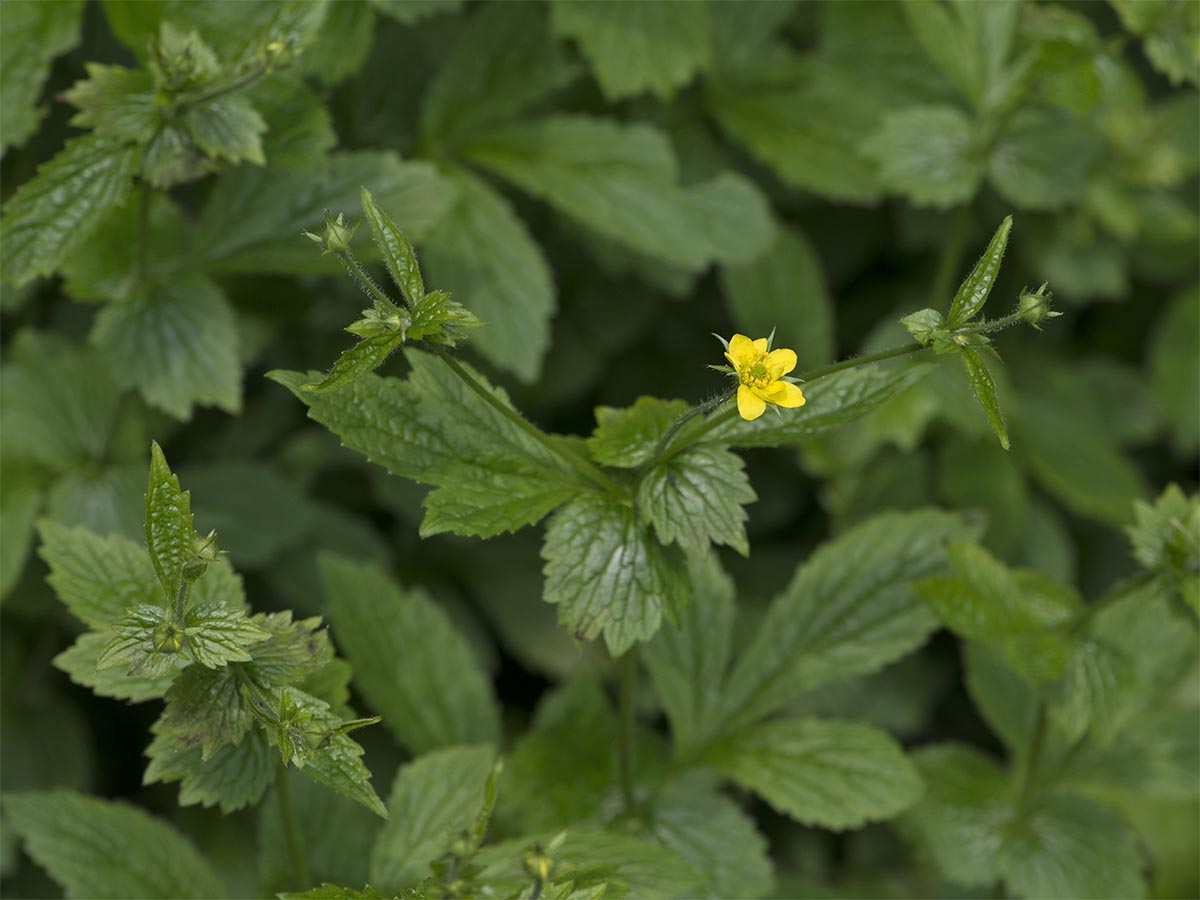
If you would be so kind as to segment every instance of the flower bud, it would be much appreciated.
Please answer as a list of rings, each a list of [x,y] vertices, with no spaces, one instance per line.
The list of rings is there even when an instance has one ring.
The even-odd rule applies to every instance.
[[[1023,320],[1036,327],[1045,319],[1060,316],[1061,312],[1051,310],[1052,293],[1046,290],[1048,284],[1044,283],[1035,292],[1023,291],[1019,300],[1019,312]]]

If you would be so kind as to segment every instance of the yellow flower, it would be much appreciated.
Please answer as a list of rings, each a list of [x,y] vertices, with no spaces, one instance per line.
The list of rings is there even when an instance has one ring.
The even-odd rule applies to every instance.
[[[753,341],[744,335],[736,334],[730,339],[725,355],[735,370],[739,380],[737,399],[738,411],[744,420],[753,420],[762,415],[768,402],[788,408],[801,407],[806,401],[801,389],[796,385],[781,379],[795,368],[797,361],[796,353],[789,349],[769,350],[769,339],[761,338]]]

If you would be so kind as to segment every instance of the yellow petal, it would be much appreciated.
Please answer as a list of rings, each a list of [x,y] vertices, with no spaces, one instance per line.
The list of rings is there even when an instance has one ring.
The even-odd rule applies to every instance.
[[[766,407],[766,402],[745,385],[741,385],[738,389],[737,400],[739,414],[746,420],[753,420],[762,415]]]
[[[794,350],[782,348],[770,352],[766,357],[765,362],[770,377],[775,380],[791,372],[797,366],[797,357]]]
[[[755,345],[746,335],[736,334],[730,340],[726,357],[739,372],[753,365],[761,355],[755,349]]]
[[[800,388],[789,382],[777,381],[764,390],[764,396],[768,401],[787,408],[794,408],[804,405],[806,400]]]
[[[765,338],[761,338],[753,341],[753,346],[759,355],[765,355],[768,351],[768,340]]]

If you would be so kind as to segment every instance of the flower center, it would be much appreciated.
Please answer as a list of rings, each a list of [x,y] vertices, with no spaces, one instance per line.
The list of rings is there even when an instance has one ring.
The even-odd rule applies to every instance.
[[[748,386],[758,388],[766,388],[773,380],[765,364],[765,355],[740,371],[741,383]]]

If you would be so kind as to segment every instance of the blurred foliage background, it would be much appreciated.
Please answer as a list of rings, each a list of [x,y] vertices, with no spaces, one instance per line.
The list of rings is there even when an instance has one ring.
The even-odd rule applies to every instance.
[[[726,557],[749,622],[817,543],[882,510],[938,505],[987,515],[986,546],[1000,558],[1075,583],[1090,598],[1135,568],[1123,531],[1133,507],[1172,481],[1196,491],[1200,413],[1199,5],[1185,0],[903,6],[892,2],[473,3],[433,0],[351,0],[302,6],[292,23],[300,53],[238,90],[242,142],[213,150],[194,133],[190,155],[165,139],[107,188],[108,162],[74,191],[46,253],[23,244],[21,187],[82,128],[110,137],[110,161],[133,139],[105,114],[124,86],[87,64],[143,69],[162,22],[198,35],[226,62],[279,17],[283,3],[107,2],[6,2],[0,10],[2,169],[5,210],[0,587],[3,591],[2,790],[63,786],[133,800],[180,823],[248,895],[277,882],[283,853],[270,806],[229,816],[177,804],[173,787],[140,785],[152,711],[94,697],[50,664],[76,629],[45,583],[31,525],[39,516],[139,538],[149,438],[159,439],[192,497],[199,530],[217,529],[257,608],[322,613],[314,555],[328,549],[388,566],[405,585],[425,585],[472,638],[516,730],[548,686],[584,667],[608,668],[604,651],[575,645],[542,599],[537,533],[479,542],[417,535],[422,491],[343,449],[264,371],[329,367],[363,298],[299,233],[318,225],[324,208],[354,216],[362,183],[415,239],[430,286],[449,290],[487,323],[465,352],[538,423],[558,432],[587,434],[597,405],[627,406],[643,393],[699,401],[723,387],[714,333],[776,334],[806,368],[908,340],[896,320],[921,306],[943,307],[1003,216],[1015,216],[1010,249],[988,312],[1006,314],[1023,287],[1049,282],[1063,318],[998,337],[1000,402],[1008,417],[1013,450],[1001,451],[958,366],[946,365],[878,413],[793,449],[746,454],[759,501],[749,507],[750,558]],[[956,641],[942,633],[919,654],[877,675],[811,696],[816,711],[851,711],[915,744],[951,737],[1000,751],[963,689]],[[778,867],[780,896],[929,895],[942,889],[886,827],[833,836],[753,807]],[[1123,804],[1147,841],[1155,896],[1197,895],[1197,803],[1141,799]],[[365,842],[371,816],[330,794],[324,815],[343,824],[313,852],[314,877],[356,884],[337,842]],[[6,896],[53,896],[58,889],[5,837],[0,858]],[[362,736],[377,785],[386,785],[403,756],[378,728]]]

